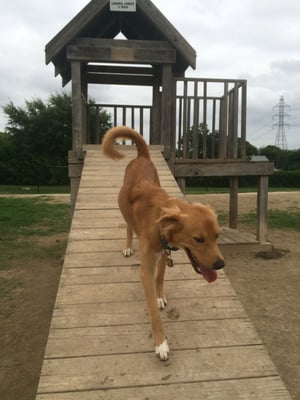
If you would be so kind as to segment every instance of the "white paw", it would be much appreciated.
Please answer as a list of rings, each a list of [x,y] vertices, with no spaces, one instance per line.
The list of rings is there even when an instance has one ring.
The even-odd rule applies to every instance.
[[[168,360],[169,350],[168,344],[166,338],[160,345],[155,347],[155,351],[156,355],[160,358],[160,360],[164,361]]]
[[[167,300],[164,296],[163,298],[157,298],[157,304],[158,308],[162,310],[163,309],[164,309],[167,304]]]
[[[122,253],[124,257],[128,257],[132,255],[133,253],[133,249],[129,248],[126,248],[122,250]]]

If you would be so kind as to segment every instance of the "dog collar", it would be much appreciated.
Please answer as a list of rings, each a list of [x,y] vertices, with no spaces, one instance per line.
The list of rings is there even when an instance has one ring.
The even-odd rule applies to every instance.
[[[160,234],[161,243],[164,251],[167,253],[168,252],[175,251],[179,250],[179,248],[174,246],[170,246],[164,237]]]
[[[167,255],[167,258],[166,262],[168,267],[172,268],[174,265],[173,259],[172,259],[171,255],[171,251],[175,251],[179,250],[179,248],[174,246],[169,246],[168,243],[162,235],[160,234],[161,243],[163,248],[164,253]]]

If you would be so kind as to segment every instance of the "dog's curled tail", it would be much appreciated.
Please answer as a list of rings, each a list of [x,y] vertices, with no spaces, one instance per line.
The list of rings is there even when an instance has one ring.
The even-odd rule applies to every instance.
[[[124,126],[117,126],[107,131],[102,141],[102,150],[105,155],[113,159],[120,159],[125,156],[119,151],[115,145],[115,139],[125,139],[133,141],[136,145],[138,157],[143,157],[150,158],[148,147],[145,141],[141,135],[136,131],[131,128]]]

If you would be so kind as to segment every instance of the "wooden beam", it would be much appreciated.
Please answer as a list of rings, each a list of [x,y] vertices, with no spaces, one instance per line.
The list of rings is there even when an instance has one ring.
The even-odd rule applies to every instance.
[[[91,1],[59,32],[53,37],[51,41],[47,44],[45,49],[46,63],[47,64],[53,60],[56,56],[64,50],[64,47],[68,45],[71,41],[75,37],[90,24],[94,21],[96,16],[102,13],[107,7],[107,3],[99,1]]]
[[[104,62],[148,64],[163,63],[170,63],[172,64],[176,62],[176,50],[170,46],[168,42],[160,41],[127,40],[97,39],[82,38],[67,47],[67,60],[76,60],[86,62]]]
[[[274,171],[274,164],[271,162],[259,162],[237,161],[233,160],[227,161],[223,160],[221,161],[217,161],[207,160],[207,162],[203,161],[189,161],[176,161],[174,171],[175,177],[202,176],[249,176],[272,175]]]
[[[104,74],[92,73],[88,73],[87,79],[88,83],[95,84],[99,84],[120,85],[143,86],[153,86],[153,76],[129,75],[122,75],[110,74],[106,73]]]
[[[89,73],[110,74],[134,75],[134,76],[138,75],[147,76],[153,76],[154,74],[154,68],[150,67],[144,67],[126,66],[104,65],[94,65],[92,64],[87,66],[87,70]]]
[[[145,13],[150,20],[155,24],[155,28],[160,31],[167,40],[171,42],[178,51],[180,55],[184,60],[187,66],[190,65],[194,70],[196,67],[196,52],[167,19],[163,15],[155,6],[153,3],[146,0],[139,0],[138,4],[141,9],[142,13]]]

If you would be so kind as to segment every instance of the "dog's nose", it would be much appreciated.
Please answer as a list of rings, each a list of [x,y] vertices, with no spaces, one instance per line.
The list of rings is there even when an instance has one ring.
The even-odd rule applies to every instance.
[[[225,263],[223,259],[219,259],[219,260],[215,262],[213,268],[216,270],[222,269],[225,265]]]

